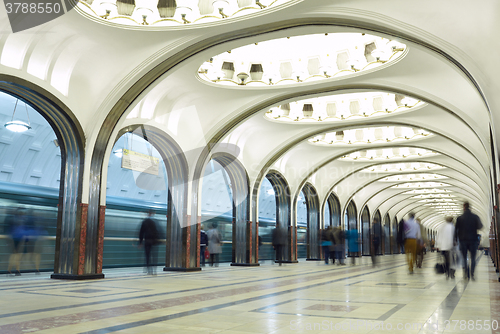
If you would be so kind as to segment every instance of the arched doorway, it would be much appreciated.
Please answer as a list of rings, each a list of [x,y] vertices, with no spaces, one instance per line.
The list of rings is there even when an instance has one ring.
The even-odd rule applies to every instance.
[[[319,200],[316,189],[310,184],[306,183],[302,190],[304,197],[307,210],[307,260],[321,260],[320,251],[320,244],[319,235],[320,229],[319,222]]]
[[[390,224],[391,222],[389,214],[387,213],[384,218],[384,225],[383,223],[384,230],[384,253],[387,254],[391,254],[391,240],[392,242],[391,233],[391,228]]]
[[[373,220],[373,223],[377,222],[378,225],[372,226],[372,232],[371,234],[373,238],[378,237],[379,243],[377,249],[370,249],[371,253],[373,251],[375,255],[381,255],[382,253],[384,242],[382,226],[383,222],[382,223],[381,215],[379,210],[378,209],[375,213]]]
[[[241,266],[258,265],[253,251],[253,247],[257,247],[255,240],[257,240],[257,231],[253,227],[249,219],[249,185],[248,176],[244,167],[235,157],[227,153],[215,153],[205,168],[213,168],[212,172],[219,171],[220,177],[225,181],[216,189],[221,194],[227,193],[223,205],[221,201],[221,208],[225,206],[226,212],[231,213],[231,221],[223,224],[224,228],[218,230],[223,234],[222,239],[222,246],[221,261],[231,260],[231,265]],[[207,169],[203,178],[202,195],[202,203],[207,202],[206,195],[204,191],[206,184]],[[202,221],[203,220],[203,204],[202,206]],[[212,198],[212,202],[219,199]]]
[[[332,193],[328,196],[327,201],[327,205],[330,213],[329,218],[330,219],[329,226],[335,227],[339,227],[341,224],[341,216],[340,203],[336,195]],[[326,222],[325,225],[326,227]]]
[[[354,230],[358,231],[358,227],[357,218],[358,217],[355,203],[351,200],[347,206],[344,219],[345,230]],[[348,252],[349,256],[358,256],[357,252],[356,254],[355,254],[351,252]]]
[[[104,230],[103,259],[103,268],[138,266],[143,266],[145,262],[143,248],[133,247],[136,243],[141,222],[147,215],[149,211],[155,212],[153,218],[157,223],[159,234],[160,244],[153,247],[152,266],[164,265],[166,257],[167,208],[168,198],[168,176],[164,161],[157,149],[140,135],[127,132],[116,141],[109,159],[107,177],[106,206]]]
[[[81,190],[84,154],[84,135],[79,123],[68,108],[57,98],[42,88],[18,78],[2,75],[0,86],[1,103],[6,105],[1,109],[5,122],[15,120],[20,116],[31,128],[27,132],[14,134],[19,138],[3,142],[1,154],[8,153],[8,159],[1,158],[9,168],[0,172],[0,181],[7,185],[13,182],[26,187],[17,191],[13,189],[3,189],[2,193],[9,197],[11,201],[19,201],[26,210],[26,216],[38,216],[30,219],[28,224],[35,224],[42,229],[46,229],[45,245],[39,253],[36,246],[30,247],[37,253],[35,263],[39,263],[39,269],[54,271],[53,278],[72,278],[84,269],[79,264],[85,256],[80,250],[85,248],[85,238],[79,236],[85,233],[85,222],[82,223],[82,217],[86,217],[87,207],[81,203]],[[9,136],[9,130],[3,126],[4,137]],[[21,180],[17,179],[18,174],[24,174]],[[7,195],[16,193],[22,197]],[[12,146],[22,146],[12,150]],[[13,116],[15,107],[17,113]],[[40,191],[43,187],[47,191]],[[22,163],[21,167],[15,164]]]
[[[392,222],[392,247],[391,252],[392,250],[392,254],[399,254],[401,250],[399,248],[398,241],[397,243],[398,227],[398,223],[397,216],[395,216]]]
[[[283,254],[283,261],[288,263],[297,262],[297,227],[291,225],[291,196],[289,187],[287,182],[283,175],[276,171],[270,171],[266,176],[266,178],[272,186],[275,202],[275,206],[276,228],[283,229],[282,233],[287,236]]]
[[[232,262],[233,222],[233,208],[232,185],[228,174],[221,164],[214,160],[210,160],[206,167],[203,177],[201,200],[201,228],[206,232],[214,228],[220,233],[220,244],[221,252],[219,255],[219,262]]]
[[[296,217],[297,233],[297,252],[299,258],[308,258],[308,238],[307,240],[308,232],[307,228],[308,224],[308,212],[306,203],[306,196],[302,190],[297,198],[296,209]]]
[[[259,191],[258,204],[258,241],[257,245],[258,249],[258,256],[259,260],[275,260],[274,250],[272,246],[272,232],[275,227],[276,229],[276,220],[279,215],[276,202],[276,192],[268,178],[263,178]],[[259,239],[262,244],[259,247]]]
[[[369,210],[367,206],[365,206],[362,212],[361,217],[361,227],[362,249],[362,255],[369,255],[371,254],[371,250],[370,225],[370,214]]]

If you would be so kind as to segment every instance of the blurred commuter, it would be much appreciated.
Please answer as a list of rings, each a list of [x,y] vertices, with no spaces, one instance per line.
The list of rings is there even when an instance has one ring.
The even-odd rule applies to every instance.
[[[273,230],[272,235],[272,243],[276,253],[276,262],[278,262],[280,266],[281,266],[284,259],[284,255],[283,251],[286,244],[286,233],[284,229],[277,227]]]
[[[214,263],[216,267],[217,267],[219,263],[219,256],[222,252],[221,248],[221,244],[222,240],[221,235],[217,228],[218,227],[218,223],[217,222],[213,222],[212,224],[212,228],[207,232],[208,244],[208,250],[210,254],[210,266],[214,266]]]
[[[417,268],[422,268],[423,260],[425,252],[425,248],[428,242],[425,234],[425,230],[422,224],[421,223],[420,219],[416,219],[416,221],[420,228],[420,233],[421,237],[417,241],[417,247],[416,264]]]
[[[350,253],[352,261],[352,265],[355,265],[355,258],[358,257],[359,249],[359,238],[358,231],[355,227],[355,229],[351,229],[346,232],[346,238],[348,241],[348,249]]]
[[[15,275],[20,277],[20,268],[21,262],[25,247],[25,240],[26,230],[25,225],[26,217],[24,210],[19,207],[14,213],[7,216],[5,223],[9,232],[10,237],[12,241],[13,245],[9,259],[8,270],[9,274],[12,274],[12,269],[14,266],[16,270]]]
[[[413,273],[414,266],[416,262],[417,242],[421,237],[420,232],[420,227],[415,220],[415,216],[414,212],[409,214],[409,219],[405,222],[404,226],[405,236],[405,252],[407,256],[407,259],[409,271],[410,274],[414,274]]]
[[[146,262],[147,272],[148,274],[155,275],[156,273],[156,254],[155,245],[157,245],[159,241],[159,232],[158,227],[156,221],[152,218],[154,215],[154,211],[150,210],[148,214],[147,218],[143,220],[141,226],[139,234],[139,247],[144,246]]]
[[[204,267],[205,266],[206,254],[208,242],[208,237],[206,232],[205,232],[202,227],[200,230],[200,265]]]
[[[405,222],[402,218],[398,224],[397,238],[398,250],[401,254],[404,254],[405,252],[404,245],[405,247],[405,235],[404,228]]]
[[[334,229],[330,226],[329,225],[328,233],[328,237],[330,241],[329,250],[329,256],[332,261],[332,264],[335,264],[336,258],[335,252],[336,252],[335,242],[334,233]]]
[[[43,237],[46,233],[41,226],[39,226],[37,217],[33,213],[31,209],[26,216],[25,231],[25,247],[26,259],[29,259],[33,264],[36,274],[40,274],[40,265],[41,259],[42,243]]]
[[[344,259],[345,259],[344,255],[345,247],[345,234],[341,228],[339,227],[335,227],[332,233],[334,241],[335,255],[336,260],[338,265],[345,265]]]
[[[463,203],[464,213],[459,217],[457,219],[455,230],[455,240],[458,240],[460,244],[460,250],[462,254],[464,269],[464,277],[475,280],[474,275],[476,256],[476,251],[478,247],[477,236],[478,232],[483,226],[478,216],[474,214],[470,211],[469,202]],[[470,270],[468,264],[467,255],[468,251],[470,254]]]
[[[321,246],[323,250],[325,264],[329,264],[330,250],[331,245],[332,247],[331,234],[331,226],[330,226],[321,231]]]
[[[454,240],[455,228],[453,224],[453,217],[446,217],[446,224],[443,225],[439,231],[437,237],[437,247],[443,255],[445,260],[445,264],[444,268],[447,279],[450,278],[454,278],[454,271],[452,268],[452,254],[454,246]]]
[[[372,234],[372,245],[371,253],[372,265],[375,266],[376,264],[376,257],[378,254],[381,241],[380,235],[381,237],[381,227],[380,223],[377,218],[373,220],[371,232]]]

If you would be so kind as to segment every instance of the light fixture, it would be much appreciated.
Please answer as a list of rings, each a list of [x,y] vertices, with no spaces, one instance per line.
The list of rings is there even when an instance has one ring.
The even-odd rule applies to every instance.
[[[267,192],[268,195],[274,195],[275,193],[273,189],[268,189]]]
[[[26,103],[25,104],[26,111],[28,119],[28,123],[18,120],[14,120],[14,117],[19,99],[16,99],[16,101],[11,121],[7,122],[4,126],[9,130],[14,132],[21,133],[31,129],[30,123],[29,116]]]
[[[352,70],[358,73],[359,69],[355,67],[358,66],[359,62],[359,60],[354,58],[349,58],[346,62],[346,63],[350,68]]]
[[[118,149],[114,151],[113,152],[113,153],[116,157],[121,158],[122,158],[123,154],[123,149]]]
[[[377,61],[368,62],[367,58],[358,54],[360,49],[365,48],[365,44],[359,38],[358,33],[331,33],[326,35],[322,33],[287,37],[264,41],[253,42],[233,50],[230,55],[223,53],[213,56],[215,62],[229,62],[234,63],[238,71],[245,71],[254,64],[259,64],[263,65],[262,75],[261,79],[254,79],[246,81],[244,85],[236,78],[226,77],[223,84],[227,85],[232,83],[240,86],[261,86],[299,84],[309,81],[324,80],[332,77],[350,75],[356,72],[373,69],[390,61],[394,61],[403,54],[395,54],[387,47],[374,50],[374,54],[379,57]],[[235,0],[215,0],[213,4],[213,17],[220,18],[223,14],[231,16],[234,9]],[[375,105],[366,103],[366,107],[371,110],[375,107],[376,111],[394,111],[397,107],[396,102],[385,101],[384,93],[378,95]],[[369,39],[381,45],[387,42],[385,38],[370,35]],[[202,79],[213,81],[210,69],[206,74],[201,76]],[[299,57],[290,60],[290,54],[296,54],[299,48]],[[266,55],[265,65],[259,55]],[[203,75],[205,68],[202,64],[203,70],[197,71]]]
[[[229,4],[227,0],[215,0],[214,2],[213,0],[213,5],[218,11],[222,18],[226,18],[229,16],[224,13],[224,10],[228,9],[229,5]]]
[[[382,58],[380,57],[384,56],[385,52],[381,49],[375,49],[375,50],[371,52],[371,55],[376,58],[376,61],[379,62],[386,62],[380,59]]]

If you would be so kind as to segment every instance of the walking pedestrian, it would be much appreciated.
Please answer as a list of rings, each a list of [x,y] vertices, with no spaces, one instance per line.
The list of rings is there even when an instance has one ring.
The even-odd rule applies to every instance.
[[[476,253],[478,246],[477,230],[481,230],[483,226],[478,216],[471,212],[469,202],[464,202],[463,207],[464,211],[462,215],[458,217],[455,229],[455,238],[460,244],[460,249],[463,258],[464,272],[464,278],[475,280],[474,274],[476,257]],[[470,254],[470,269],[467,257],[468,251]]]

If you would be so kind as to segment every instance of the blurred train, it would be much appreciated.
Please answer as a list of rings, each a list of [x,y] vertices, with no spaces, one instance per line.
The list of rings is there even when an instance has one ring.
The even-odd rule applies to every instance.
[[[18,184],[0,182],[0,273],[7,273],[8,264],[14,246],[6,219],[20,207],[37,232],[36,245],[24,247],[21,263],[21,272],[34,271],[38,260],[40,271],[52,271],[54,266],[54,258],[57,221],[58,189]],[[143,266],[144,262],[143,250],[137,247],[140,222],[145,218],[147,210],[154,209],[156,213],[155,218],[165,236],[167,221],[166,217],[167,211],[166,204],[116,197],[107,197],[105,221],[105,232],[103,256],[103,268],[109,268]],[[232,250],[232,217],[229,213],[221,215],[212,215],[207,212],[202,212],[203,229],[208,230],[213,222],[217,222],[222,236],[222,253],[220,257],[220,262],[230,262]],[[275,220],[260,218],[259,223],[259,234],[262,240],[262,244],[259,250],[259,260],[270,260],[274,259],[271,236],[272,230],[275,226]],[[306,257],[305,237],[306,233],[305,223],[299,223],[298,234],[298,258]],[[164,240],[157,249],[157,264],[162,266],[165,262],[166,247]],[[37,261],[35,254],[40,254]]]

